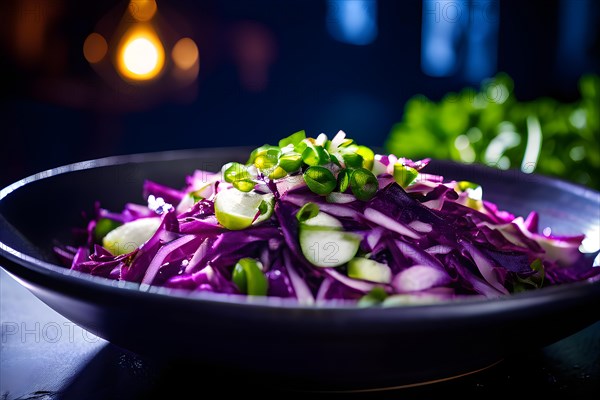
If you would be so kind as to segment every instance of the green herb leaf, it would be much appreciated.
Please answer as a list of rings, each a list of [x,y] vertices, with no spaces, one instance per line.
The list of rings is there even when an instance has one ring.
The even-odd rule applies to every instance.
[[[516,167],[527,173],[535,172],[546,175],[557,176],[585,185],[600,189],[600,174],[590,172],[600,169],[600,148],[597,144],[600,130],[600,75],[582,75],[579,82],[580,98],[572,102],[562,102],[557,99],[543,97],[530,101],[520,101],[515,97],[513,80],[505,73],[499,73],[494,78],[483,81],[478,91],[468,88],[456,93],[448,93],[440,102],[433,102],[421,95],[415,96],[406,103],[402,121],[394,125],[386,143],[386,150],[390,153],[399,154],[412,159],[430,158],[449,159],[470,163],[476,162],[505,169]],[[534,142],[539,145],[533,154],[530,144]]]

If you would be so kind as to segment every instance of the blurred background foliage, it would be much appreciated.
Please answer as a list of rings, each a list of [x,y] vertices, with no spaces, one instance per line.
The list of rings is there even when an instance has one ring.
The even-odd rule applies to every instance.
[[[406,104],[402,121],[394,125],[386,142],[386,149],[392,153],[416,159],[428,157],[481,163],[504,169],[519,168],[526,172],[534,172],[562,178],[600,190],[600,77],[596,75],[583,75],[579,81],[580,100],[572,102],[562,102],[550,97],[544,97],[531,101],[519,101],[514,94],[513,80],[506,74],[500,73],[493,78],[484,81],[478,91],[468,87],[457,93],[448,93],[437,103],[421,95],[411,98]]]

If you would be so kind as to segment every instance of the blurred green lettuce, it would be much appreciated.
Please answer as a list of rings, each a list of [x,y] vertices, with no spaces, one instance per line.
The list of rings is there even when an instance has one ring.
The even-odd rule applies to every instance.
[[[541,98],[527,102],[520,102],[513,95],[513,80],[506,74],[499,74],[492,79],[483,82],[479,91],[467,87],[459,93],[448,93],[440,102],[434,102],[421,95],[415,96],[407,102],[402,122],[393,126],[385,146],[389,152],[405,157],[416,159],[428,157],[442,159],[451,159],[466,162],[478,162],[504,169],[513,168],[559,177],[600,190],[600,76],[588,75],[581,77],[579,84],[581,99],[572,103],[563,103],[551,98]]]

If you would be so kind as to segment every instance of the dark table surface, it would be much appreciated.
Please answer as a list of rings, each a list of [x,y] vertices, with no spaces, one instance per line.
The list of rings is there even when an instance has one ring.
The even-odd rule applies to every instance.
[[[257,393],[263,397],[275,396],[296,397],[340,397],[340,394],[300,393],[279,387],[268,379],[246,378],[241,374],[223,370],[217,370],[208,365],[178,360],[152,360],[143,358],[109,343],[87,332],[52,310],[9,276],[4,270],[0,270],[0,307],[1,337],[0,360],[0,400],[25,399],[85,399],[188,398],[189,393],[199,398],[220,394],[227,397],[239,394]],[[343,394],[343,397],[366,397],[422,399],[457,396],[461,398],[518,398],[524,394],[532,394],[539,398],[568,398],[597,399],[600,392],[600,321],[582,331],[545,348],[535,348],[535,338],[523,338],[523,352],[518,356],[506,359],[487,369],[471,375],[429,385],[374,393]]]

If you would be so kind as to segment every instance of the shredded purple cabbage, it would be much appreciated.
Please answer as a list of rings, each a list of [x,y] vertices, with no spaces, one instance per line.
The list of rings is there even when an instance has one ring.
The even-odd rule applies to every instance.
[[[361,201],[346,193],[331,202],[325,197],[311,192],[303,181],[288,182],[292,177],[266,181],[256,190],[275,194],[274,212],[268,220],[241,230],[229,230],[219,224],[215,215],[214,198],[221,190],[235,190],[217,174],[196,170],[187,180],[187,186],[180,191],[148,180],[143,187],[144,195],[152,197],[155,207],[127,203],[120,213],[99,208],[82,235],[81,245],[55,248],[60,260],[71,269],[107,278],[192,291],[205,291],[229,294],[244,294],[232,279],[234,265],[244,257],[259,261],[268,286],[266,296],[295,299],[305,305],[332,301],[357,302],[378,287],[388,296],[412,303],[469,298],[496,298],[529,289],[584,280],[593,281],[600,280],[600,271],[578,249],[584,237],[547,236],[538,233],[539,217],[534,211],[524,219],[501,210],[495,204],[469,197],[468,191],[460,190],[456,182],[419,172],[430,160],[415,161],[377,155],[379,189],[369,201]],[[362,238],[359,253],[390,268],[393,278],[388,284],[349,277],[346,265],[330,268],[317,267],[305,258],[300,248],[298,210],[308,202],[316,204],[320,211],[338,219],[346,232],[358,233]],[[160,226],[145,243],[127,254],[114,255],[101,245],[101,239],[94,236],[100,219],[125,224],[143,218],[160,219]],[[394,182],[389,166],[399,162],[418,171],[420,176],[405,188]]]

